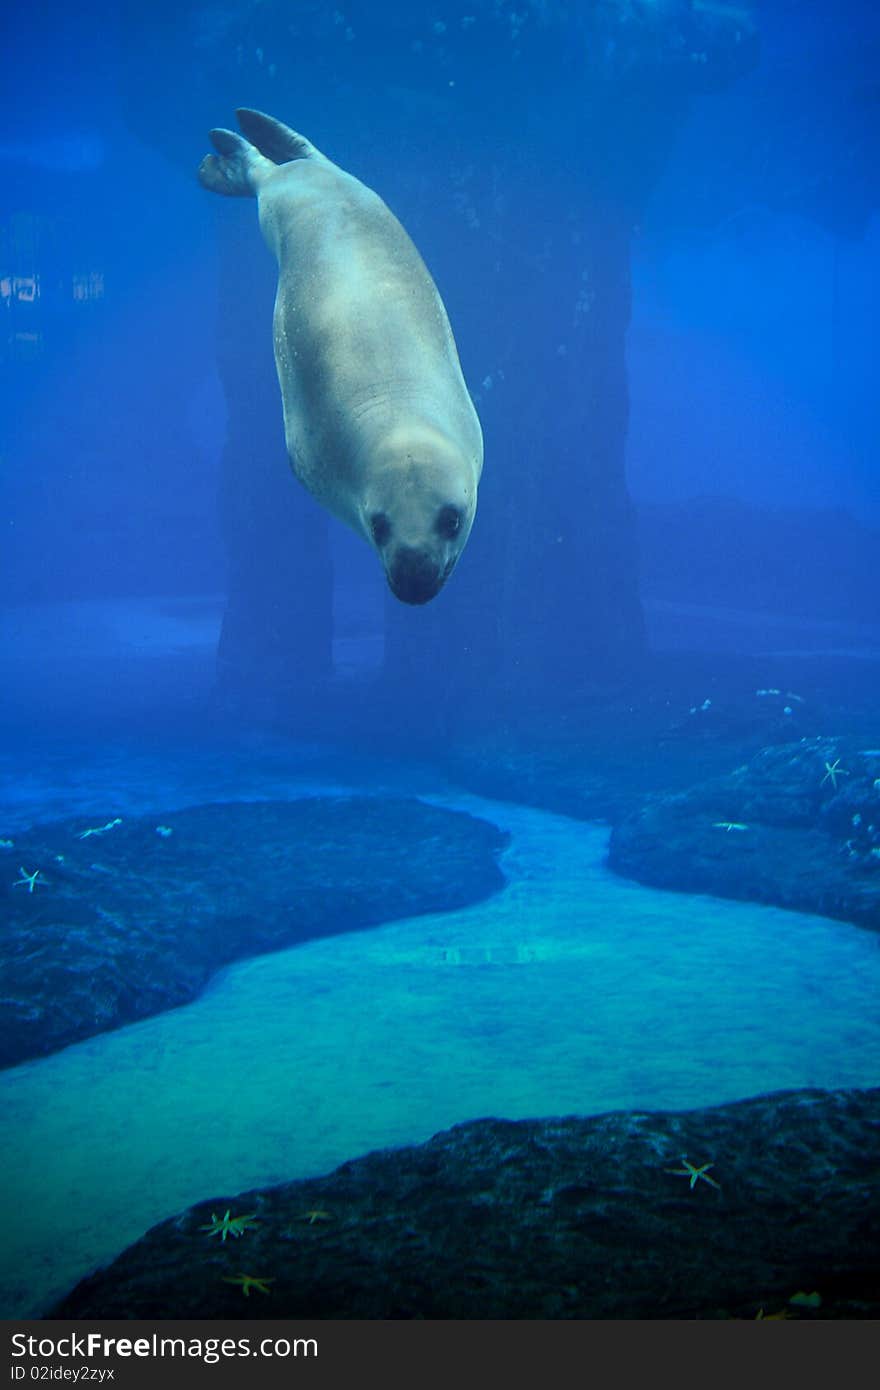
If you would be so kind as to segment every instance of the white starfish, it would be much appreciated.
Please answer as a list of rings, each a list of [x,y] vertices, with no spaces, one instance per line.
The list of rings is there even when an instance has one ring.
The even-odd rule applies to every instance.
[[[104,825],[104,826],[89,828],[78,834],[78,838],[82,840],[95,835],[101,835],[118,825],[122,823],[120,818],[117,817]]]
[[[840,758],[837,758],[832,764],[825,760],[825,774],[822,779],[820,786],[825,784],[825,782],[830,780],[833,788],[836,792],[836,780],[838,776],[850,775],[848,770],[840,768]]]
[[[23,877],[16,881],[13,886],[23,885],[27,884],[29,893],[33,893],[38,881],[45,882],[41,878],[41,872],[39,869],[30,874],[20,865],[20,872]]]

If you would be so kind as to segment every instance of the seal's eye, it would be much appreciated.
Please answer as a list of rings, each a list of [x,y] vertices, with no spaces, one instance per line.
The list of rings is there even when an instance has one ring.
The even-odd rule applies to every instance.
[[[461,529],[462,521],[462,516],[459,510],[453,505],[446,505],[440,509],[436,524],[437,532],[446,539],[453,539]]]
[[[373,539],[376,545],[381,547],[389,540],[391,532],[391,524],[386,514],[382,512],[377,512],[370,519],[370,528]]]

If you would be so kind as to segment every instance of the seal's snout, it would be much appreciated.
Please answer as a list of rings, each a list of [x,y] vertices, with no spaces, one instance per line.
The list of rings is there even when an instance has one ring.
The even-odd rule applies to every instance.
[[[437,595],[447,575],[425,551],[411,547],[400,547],[393,556],[387,570],[389,586],[397,598],[403,602],[415,605],[425,604]]]

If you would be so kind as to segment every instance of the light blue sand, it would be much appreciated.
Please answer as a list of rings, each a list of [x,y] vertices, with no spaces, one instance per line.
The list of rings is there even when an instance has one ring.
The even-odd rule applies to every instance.
[[[460,795],[431,799],[486,817],[513,833],[504,864],[510,883],[495,899],[463,911],[412,919],[367,932],[322,940],[230,969],[194,1004],[0,1074],[5,1215],[0,1280],[0,1310],[5,1317],[32,1315],[159,1220],[200,1199],[229,1197],[248,1187],[319,1173],[376,1147],[421,1141],[455,1122],[487,1115],[519,1117],[628,1108],[698,1107],[788,1087],[873,1085],[880,1081],[880,952],[876,936],[839,923],[752,905],[662,893],[617,880],[603,867],[608,831],[542,812]],[[712,1155],[723,1174],[724,1154]]]

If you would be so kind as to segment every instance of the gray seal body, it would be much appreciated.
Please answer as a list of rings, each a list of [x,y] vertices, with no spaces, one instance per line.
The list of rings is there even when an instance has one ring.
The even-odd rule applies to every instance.
[[[282,398],[286,444],[294,473],[320,503],[362,535],[379,554],[392,592],[404,602],[421,605],[438,594],[461,554],[474,518],[484,448],[479,420],[466,387],[447,314],[429,272],[405,230],[377,194],[326,158],[306,139],[263,113],[241,109],[237,114],[244,136],[223,129],[210,132],[217,153],[205,157],[198,171],[201,184],[215,192],[257,198],[260,227],[280,266],[274,314],[275,357]]]

